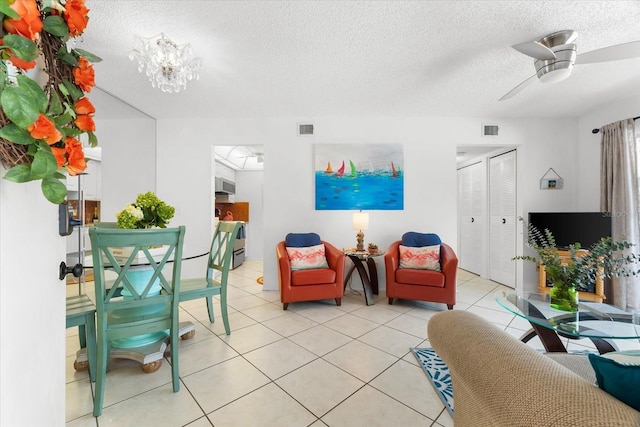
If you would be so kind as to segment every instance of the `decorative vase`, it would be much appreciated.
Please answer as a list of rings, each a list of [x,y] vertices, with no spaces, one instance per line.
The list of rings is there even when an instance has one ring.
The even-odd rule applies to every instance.
[[[551,307],[560,310],[570,312],[578,312],[578,292],[575,286],[562,283],[554,283],[550,291],[550,303]]]
[[[167,331],[145,334],[133,337],[117,339],[113,341],[113,346],[117,348],[133,348],[140,347],[162,341],[169,335],[168,329]],[[153,269],[148,266],[133,266],[125,274],[130,281],[137,292],[141,294],[153,274]],[[124,309],[112,314],[114,319],[132,316],[138,317],[147,314],[151,314],[164,309],[164,304],[153,304],[145,307],[132,309]],[[157,278],[149,291],[148,295],[159,295],[162,289]],[[121,293],[124,300],[132,299],[132,294],[124,287]]]

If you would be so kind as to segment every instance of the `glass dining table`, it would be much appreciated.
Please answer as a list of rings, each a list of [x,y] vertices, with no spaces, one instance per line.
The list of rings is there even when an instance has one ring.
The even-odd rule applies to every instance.
[[[591,340],[600,354],[619,350],[613,340],[640,340],[640,326],[633,314],[611,305],[602,303],[580,302],[578,312],[568,312],[550,308],[549,295],[534,293],[521,295],[508,291],[500,291],[495,294],[495,298],[498,304],[507,311],[527,320],[532,328],[521,337],[522,342],[527,342],[537,335],[547,352],[564,352],[568,351],[560,338],[578,339],[587,338]]]
[[[120,339],[113,342],[110,351],[110,358],[123,358],[137,361],[142,364],[142,370],[148,373],[155,372],[161,365],[157,362],[163,358],[168,345],[167,340],[169,335],[167,330],[166,333],[158,332],[137,337]],[[183,339],[188,339],[194,336],[195,332],[195,327],[193,323],[189,321],[179,322],[179,336]],[[79,371],[88,367],[86,349],[80,349],[76,356],[76,365]],[[84,271],[93,269],[93,260],[91,251],[87,251],[83,268]],[[149,264],[148,260],[142,258],[131,265],[142,269]],[[182,262],[203,257],[209,254],[207,252],[199,254],[186,256],[182,258]],[[67,260],[77,259],[77,255],[69,254]],[[151,253],[155,258],[163,256],[161,251],[156,254]],[[95,298],[94,293],[90,292],[85,291],[91,299]],[[122,293],[123,299],[127,297],[126,292]]]

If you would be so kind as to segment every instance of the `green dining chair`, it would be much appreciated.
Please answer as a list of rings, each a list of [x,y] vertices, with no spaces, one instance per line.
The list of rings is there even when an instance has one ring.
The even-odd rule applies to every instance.
[[[180,388],[178,354],[179,324],[179,302],[177,296],[180,290],[180,276],[185,227],[181,226],[177,228],[163,229],[123,229],[94,227],[89,230],[89,236],[91,241],[96,299],[96,326],[97,348],[96,379],[93,414],[97,417],[102,411],[109,353],[116,340],[136,339],[137,337],[169,331],[168,336],[171,343],[171,358],[173,391],[177,392]],[[161,260],[155,260],[148,248],[159,245],[165,246],[167,250]],[[118,277],[107,285],[105,278],[105,270],[112,270]],[[143,258],[148,266],[133,265],[140,251],[144,254]],[[130,255],[116,256],[113,252],[123,253],[123,248],[130,249]],[[145,273],[146,278],[139,275],[141,268]]]
[[[66,298],[66,328],[78,327],[79,337],[80,349],[86,351],[87,362],[74,362],[74,368],[78,371],[84,370],[88,367],[91,382],[95,382],[96,376],[96,336],[95,321],[96,309],[95,305],[87,295],[81,294],[82,295],[71,296]]]
[[[230,335],[227,305],[227,284],[229,272],[231,266],[235,240],[243,223],[236,221],[220,221],[217,226],[212,240],[205,277],[181,280],[180,302],[202,298],[206,299],[209,318],[210,322],[214,324],[213,295],[220,295],[221,313],[226,335]]]

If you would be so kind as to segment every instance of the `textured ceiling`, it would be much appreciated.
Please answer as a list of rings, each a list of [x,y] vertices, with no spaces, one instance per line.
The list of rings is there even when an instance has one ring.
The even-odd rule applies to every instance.
[[[79,46],[104,58],[96,67],[96,86],[152,117],[312,117],[331,115],[545,117],[575,117],[620,97],[640,94],[640,58],[614,62],[576,66],[568,80],[553,84],[535,83],[510,100],[498,102],[499,98],[534,73],[533,61],[509,46],[569,28],[578,31],[578,53],[640,39],[640,1],[341,1],[257,1],[121,1],[87,0],[91,20]],[[127,56],[134,45],[134,34],[147,37],[162,33],[179,44],[190,43],[203,62],[200,80],[189,82],[185,92],[170,94],[155,90]],[[108,108],[97,115],[113,114]]]

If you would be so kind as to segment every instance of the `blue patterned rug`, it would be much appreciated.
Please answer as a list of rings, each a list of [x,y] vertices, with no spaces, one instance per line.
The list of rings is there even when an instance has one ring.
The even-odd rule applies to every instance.
[[[432,348],[412,348],[411,350],[421,366],[432,385],[444,404],[446,408],[452,417],[454,412],[453,405],[453,392],[451,378],[448,368]]]

